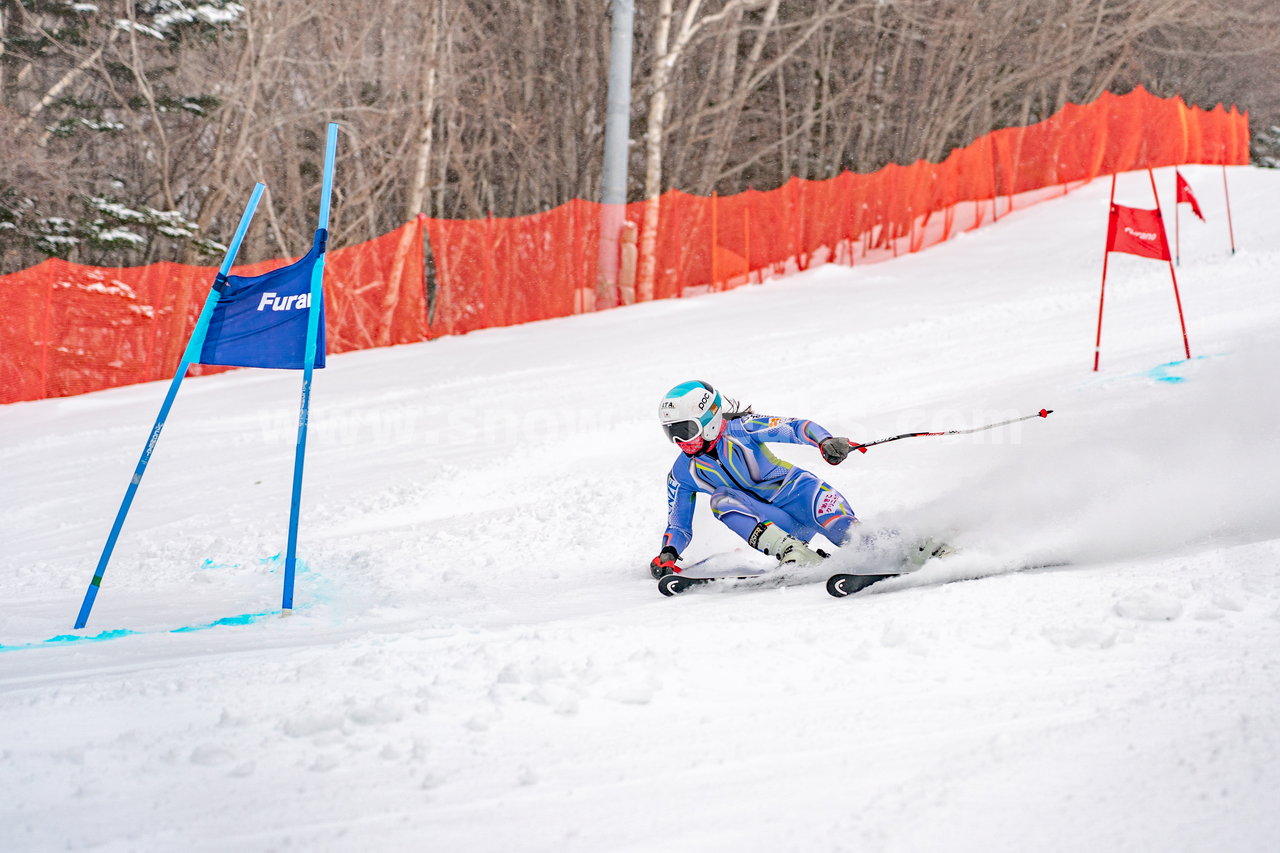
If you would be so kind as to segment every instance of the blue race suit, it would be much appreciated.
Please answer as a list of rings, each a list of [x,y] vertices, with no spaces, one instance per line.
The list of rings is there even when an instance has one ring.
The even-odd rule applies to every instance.
[[[857,520],[844,497],[831,486],[813,474],[778,458],[765,447],[765,442],[817,445],[831,433],[810,420],[751,415],[726,421],[723,434],[710,449],[691,456],[682,454],[673,465],[667,481],[669,512],[663,544],[681,554],[691,541],[695,501],[698,491],[710,495],[710,507],[714,516],[747,542],[758,523],[771,522],[806,543],[820,533],[835,544],[842,544],[850,535]]]

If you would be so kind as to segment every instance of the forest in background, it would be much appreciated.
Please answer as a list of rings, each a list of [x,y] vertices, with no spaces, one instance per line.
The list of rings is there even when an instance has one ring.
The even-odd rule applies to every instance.
[[[342,123],[331,227],[337,246],[358,243],[391,230],[418,213],[454,220],[531,214],[577,198],[599,200],[609,48],[610,0],[244,0],[104,0],[0,0],[0,272],[12,272],[51,256],[97,265],[138,265],[160,260],[215,264],[255,180],[270,188],[240,258],[249,261],[302,254],[310,244],[317,211],[325,121]],[[1232,102],[1251,114],[1254,161],[1280,165],[1280,7],[1272,0],[816,0],[636,0],[629,199],[642,201],[673,187],[697,195],[775,188],[793,176],[815,179],[944,156],[990,130],[1039,122],[1064,106],[1139,86],[1201,106]]]

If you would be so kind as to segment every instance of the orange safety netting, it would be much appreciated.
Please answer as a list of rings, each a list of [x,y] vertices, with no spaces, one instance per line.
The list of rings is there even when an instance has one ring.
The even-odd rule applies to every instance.
[[[120,269],[77,265],[51,258],[34,267],[0,278],[0,403],[54,397],[172,377],[218,269],[167,263]],[[325,270],[327,331],[332,353],[424,339],[425,327],[420,230],[412,223],[369,242],[327,253]],[[243,275],[260,274],[297,258],[236,266],[231,272]],[[192,375],[220,372],[229,368],[192,366]]]
[[[654,261],[653,297],[666,298],[734,286],[823,262],[864,263],[920,250],[1007,212],[1012,205],[1063,192],[1103,174],[1187,163],[1242,165],[1249,163],[1247,114],[1220,107],[1207,111],[1137,90],[1122,96],[1108,93],[1087,106],[1070,105],[1042,123],[991,132],[936,164],[890,165],[872,174],[848,173],[823,181],[791,180],[776,190],[706,198],[673,191],[662,195]],[[328,253],[325,272],[328,343],[331,353],[410,342],[608,307],[596,302],[601,205],[576,199],[544,213],[522,217],[463,221],[420,218],[374,240]],[[62,396],[172,376],[216,269],[164,263],[135,268],[93,268],[53,259],[0,280],[0,403]],[[236,273],[255,275],[285,262],[277,260],[234,268]],[[644,203],[626,205],[627,219],[643,223]],[[192,367],[193,374],[226,368]]]

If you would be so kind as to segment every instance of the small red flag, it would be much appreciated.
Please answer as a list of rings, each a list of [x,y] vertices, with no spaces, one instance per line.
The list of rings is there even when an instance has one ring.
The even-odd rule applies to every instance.
[[[1160,260],[1169,260],[1171,255],[1159,210],[1138,209],[1112,204],[1108,228],[1107,251],[1122,252]]]
[[[1176,203],[1190,203],[1193,212],[1202,222],[1206,221],[1197,200],[1194,195],[1188,183],[1179,172],[1175,171],[1176,179]]]

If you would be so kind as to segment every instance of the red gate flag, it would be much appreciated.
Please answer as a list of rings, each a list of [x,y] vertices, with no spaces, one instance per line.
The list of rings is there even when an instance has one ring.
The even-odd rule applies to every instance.
[[[1117,175],[1112,174],[1107,242],[1103,257],[1102,284],[1100,294],[1097,335],[1095,341],[1094,372],[1099,368],[1102,325],[1109,254],[1113,252],[1123,252],[1168,262],[1176,301],[1186,357],[1191,357],[1180,295],[1163,223],[1153,170],[1149,166],[1147,170],[1154,199],[1158,207],[1153,210],[1132,208],[1114,204]]]
[[[1193,212],[1202,222],[1206,221],[1197,200],[1185,178],[1179,172],[1175,170],[1176,182],[1176,204],[1181,203],[1190,203]]]
[[[1159,209],[1149,210],[1126,207],[1112,203],[1111,207],[1106,250],[1127,253],[1160,260],[1170,260],[1171,256]]]

